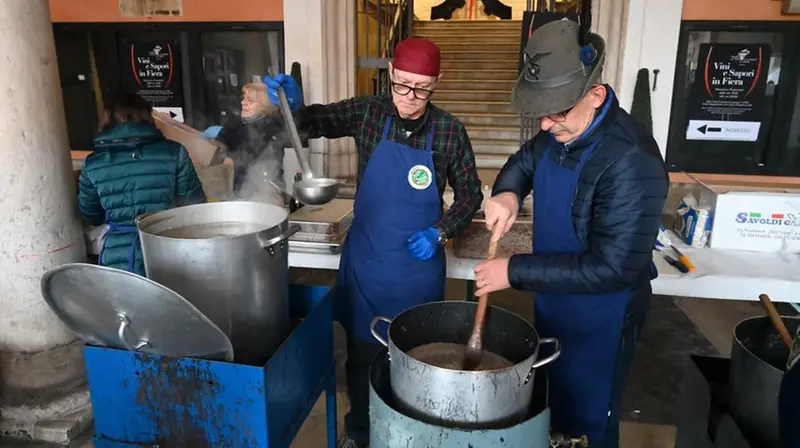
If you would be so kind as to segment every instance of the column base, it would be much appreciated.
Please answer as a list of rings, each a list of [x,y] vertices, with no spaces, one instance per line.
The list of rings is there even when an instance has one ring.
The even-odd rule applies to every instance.
[[[80,390],[50,403],[38,405],[0,405],[0,437],[6,437],[39,441],[66,445],[78,439],[88,431],[92,423],[92,411],[88,385]]]

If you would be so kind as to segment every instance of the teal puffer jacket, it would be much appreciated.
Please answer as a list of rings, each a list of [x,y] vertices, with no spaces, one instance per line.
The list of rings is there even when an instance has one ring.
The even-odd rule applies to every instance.
[[[178,143],[166,139],[154,125],[143,123],[125,123],[100,132],[94,140],[95,151],[86,158],[79,180],[78,202],[81,215],[84,221],[91,225],[109,224],[110,228],[106,236],[100,258],[100,265],[131,271],[140,275],[145,275],[140,245],[134,221],[138,215],[161,211],[177,206],[205,202],[206,198],[194,167],[186,149]]]

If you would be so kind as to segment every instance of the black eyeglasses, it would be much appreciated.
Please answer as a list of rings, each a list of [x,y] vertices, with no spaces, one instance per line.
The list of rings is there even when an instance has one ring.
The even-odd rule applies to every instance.
[[[574,108],[570,108],[555,114],[546,115],[540,118],[547,118],[557,123],[563,122],[566,120],[567,116],[571,111]]]
[[[392,90],[399,95],[404,96],[413,91],[414,97],[418,99],[425,100],[429,99],[433,95],[433,90],[410,86],[392,81]]]

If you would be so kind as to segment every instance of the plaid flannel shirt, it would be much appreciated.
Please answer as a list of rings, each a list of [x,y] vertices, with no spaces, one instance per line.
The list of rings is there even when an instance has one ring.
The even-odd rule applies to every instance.
[[[447,180],[454,192],[454,202],[447,212],[435,226],[439,232],[448,238],[452,238],[465,230],[479,208],[482,201],[481,183],[477,174],[475,159],[469,138],[462,123],[448,113],[429,103],[426,113],[426,118],[417,129],[412,129],[408,137],[392,101],[389,95],[357,97],[326,105],[309,105],[300,112],[310,138],[324,137],[329,138],[353,137],[358,151],[357,185],[360,183],[370,158],[379,142],[386,119],[392,116],[388,139],[424,151],[430,126],[434,127],[432,148],[434,168],[439,195],[441,200]]]

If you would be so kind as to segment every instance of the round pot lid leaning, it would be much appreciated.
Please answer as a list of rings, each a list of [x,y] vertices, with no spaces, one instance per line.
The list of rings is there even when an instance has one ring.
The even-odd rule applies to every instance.
[[[46,272],[41,279],[41,289],[44,299],[66,326],[90,344],[175,357],[191,357],[229,361],[233,361],[233,348],[230,340],[221,329],[183,297],[160,284],[141,276],[126,271],[84,263],[68,263]]]

